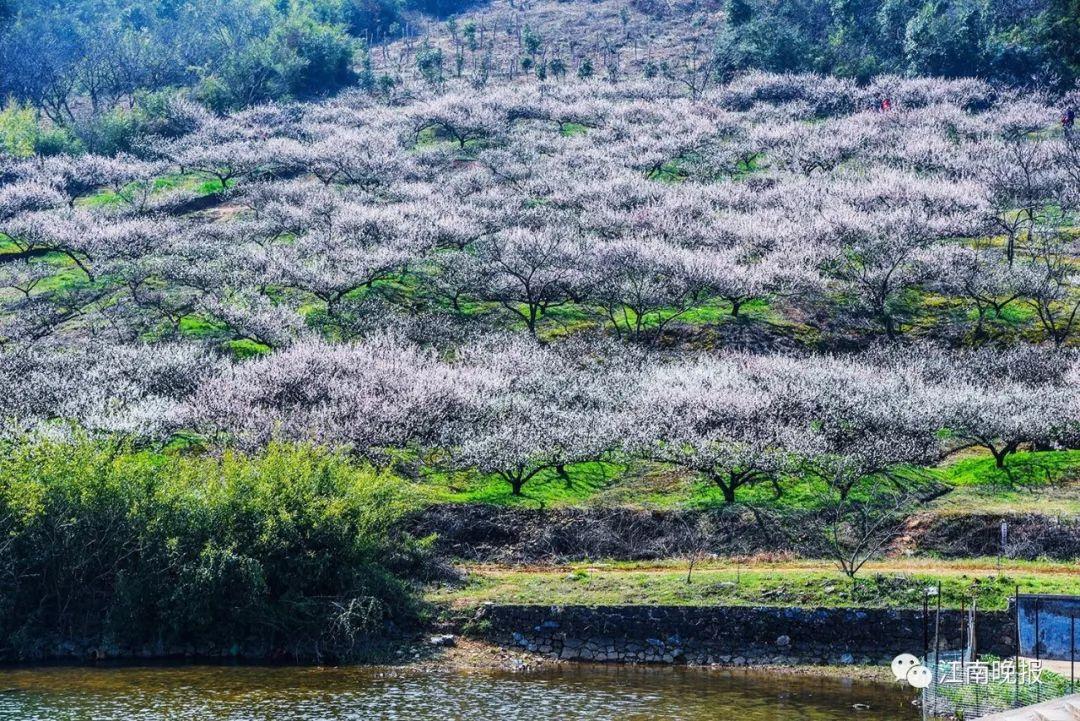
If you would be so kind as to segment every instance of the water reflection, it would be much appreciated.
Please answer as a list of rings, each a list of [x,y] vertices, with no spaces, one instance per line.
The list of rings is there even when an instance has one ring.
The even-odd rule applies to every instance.
[[[426,671],[385,668],[311,668],[228,666],[174,666],[168,667],[83,668],[62,667],[0,670],[0,719],[17,721],[132,721],[172,719],[188,721],[340,721],[384,719],[388,721],[548,721],[578,719],[593,721],[705,721],[828,721],[856,718],[868,721],[904,721],[919,717],[909,691],[887,685],[757,672],[692,669],[570,666],[525,673]]]

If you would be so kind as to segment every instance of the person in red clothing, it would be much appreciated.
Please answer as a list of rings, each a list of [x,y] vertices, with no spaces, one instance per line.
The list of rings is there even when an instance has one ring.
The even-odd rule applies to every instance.
[[[886,97],[882,100],[881,107],[881,112],[889,112],[892,106],[890,97]]]

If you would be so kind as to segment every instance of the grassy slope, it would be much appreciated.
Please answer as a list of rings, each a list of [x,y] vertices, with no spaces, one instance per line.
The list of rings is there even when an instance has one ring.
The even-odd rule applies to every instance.
[[[540,474],[525,485],[522,497],[513,497],[507,484],[496,476],[432,473],[425,478],[430,502],[464,502],[531,507],[618,505],[649,509],[722,507],[724,498],[717,488],[689,474],[656,464],[587,463],[569,467],[570,484],[552,472]],[[1080,450],[1018,453],[1008,458],[1005,469],[996,469],[992,458],[986,455],[971,455],[928,470],[929,477],[953,489],[931,505],[932,510],[943,513],[977,512],[1071,514],[1080,512]],[[807,509],[816,506],[819,489],[808,479],[790,479],[784,483],[785,494],[778,500],[769,484],[739,489],[738,500],[781,509]]]
[[[1080,451],[1061,451],[1057,452],[1021,453],[1009,458],[1004,469],[997,469],[991,458],[984,456],[966,458],[932,471],[936,476],[953,487],[953,491],[936,501],[932,506],[936,511],[944,513],[982,512],[993,513],[1007,513],[1080,514]]]
[[[796,561],[773,563],[759,561],[711,560],[697,566],[687,584],[687,560],[644,563],[603,562],[570,566],[530,568],[468,567],[465,586],[430,589],[429,601],[466,607],[485,602],[545,605],[572,602],[590,605],[650,604],[673,605],[741,605],[897,607],[921,607],[924,588],[941,583],[944,606],[956,607],[975,594],[982,609],[1003,609],[1017,586],[1024,592],[1080,594],[1080,566],[1073,564],[1008,561],[999,572],[995,559],[953,561],[925,558],[888,560],[870,563],[862,570],[856,587],[828,561]],[[934,513],[1000,512],[1063,514],[1080,513],[1080,451],[1019,453],[1008,459],[1005,469],[996,469],[992,457],[972,454],[928,471],[931,476],[954,490],[931,504]],[[659,467],[635,470],[610,464],[571,468],[572,487],[552,474],[526,487],[524,498],[514,498],[498,479],[462,480],[455,493],[443,493],[441,500],[544,506],[614,503],[652,508],[709,507],[723,502],[714,488]],[[805,482],[793,484],[780,504],[790,507],[806,507],[814,501],[813,487]],[[744,495],[756,501],[775,504],[770,487],[761,486]]]
[[[467,567],[467,583],[460,588],[442,587],[429,590],[428,600],[465,607],[485,602],[544,605],[571,602],[589,605],[771,605],[813,607],[839,606],[921,608],[924,589],[941,582],[943,606],[955,608],[975,593],[980,609],[1003,609],[1018,585],[1023,592],[1080,594],[1080,568],[1067,564],[1008,562],[999,574],[993,558],[957,562],[922,559],[870,563],[859,576],[856,587],[827,561],[808,561],[772,564],[757,562],[740,566],[730,560],[697,565],[688,584],[686,561],[670,561],[657,564],[603,563],[562,567],[523,568]]]

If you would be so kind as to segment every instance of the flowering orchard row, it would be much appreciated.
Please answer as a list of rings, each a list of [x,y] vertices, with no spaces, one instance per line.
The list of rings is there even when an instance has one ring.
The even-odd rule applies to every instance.
[[[928,464],[963,446],[983,445],[1001,461],[1021,446],[1075,445],[1078,428],[1076,221],[1080,192],[1080,141],[1056,127],[1058,98],[995,89],[979,81],[881,78],[867,86],[821,77],[750,74],[689,100],[668,81],[547,83],[427,90],[393,105],[354,93],[320,104],[266,106],[221,118],[177,100],[137,155],[60,157],[5,163],[0,174],[0,409],[7,434],[16,435],[72,421],[90,430],[157,439],[192,428],[217,442],[257,446],[276,436],[343,445],[376,458],[393,448],[421,449],[432,461],[500,473],[517,490],[540,470],[620,452],[660,459],[705,474],[733,497],[736,487],[800,469],[840,488],[900,464]],[[735,323],[750,335],[730,344],[712,330]],[[732,320],[702,315],[720,307]]]

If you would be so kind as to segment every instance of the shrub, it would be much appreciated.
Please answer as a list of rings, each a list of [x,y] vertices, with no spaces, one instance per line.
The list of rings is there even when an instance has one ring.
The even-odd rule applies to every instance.
[[[11,101],[0,110],[0,154],[5,154],[17,157],[27,157],[34,154],[35,146],[39,133],[39,129],[36,114],[32,108],[23,106],[16,101]]]
[[[353,40],[340,27],[320,23],[309,17],[298,15],[293,15],[276,28],[271,38],[277,57],[289,59],[279,62],[278,68],[285,85],[293,96],[307,96],[331,92],[357,80],[352,65],[356,47]]]
[[[212,644],[219,649],[248,644],[269,652],[285,650],[308,658],[359,656],[393,625],[412,622],[418,612],[404,577],[417,558],[416,544],[393,533],[394,523],[406,508],[399,480],[316,447],[274,444],[255,457],[227,451],[219,457],[166,454],[136,450],[121,442],[78,439],[70,441],[42,440],[11,445],[0,464],[0,654],[10,658],[44,657],[58,641],[114,641],[134,648],[150,643],[175,646]]]
[[[142,130],[139,117],[133,112],[118,107],[109,111],[91,117],[76,126],[75,133],[89,151],[97,154],[109,156],[131,151]]]

